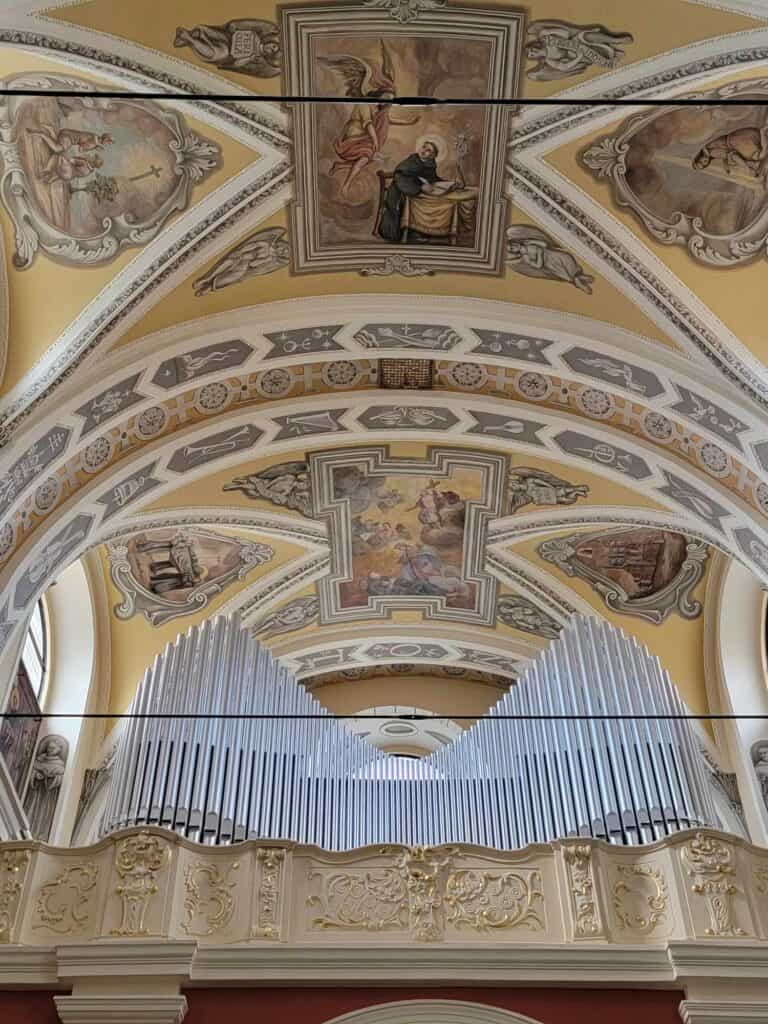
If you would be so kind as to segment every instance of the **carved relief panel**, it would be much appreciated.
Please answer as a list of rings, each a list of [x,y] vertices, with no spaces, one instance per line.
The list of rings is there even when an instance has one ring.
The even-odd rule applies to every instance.
[[[111,850],[95,851],[91,849],[86,851],[76,850],[70,854],[53,856],[42,851],[36,860],[30,902],[24,916],[24,941],[47,941],[57,944],[80,942],[97,937],[100,933],[111,860]]]
[[[755,933],[750,906],[750,882],[746,865],[742,861],[738,847],[711,833],[695,833],[681,848],[680,855],[687,882],[685,889],[694,932],[697,938],[729,939],[754,937]]]
[[[117,842],[110,871],[107,896],[107,904],[101,934],[105,937],[138,938],[163,934],[167,929],[167,908],[170,903],[174,872],[170,871],[172,859],[172,842],[160,835],[141,831]],[[176,860],[174,868],[179,867]]]
[[[608,904],[607,911],[614,940],[639,944],[660,942],[671,934],[679,914],[676,903],[676,890],[671,862],[668,857],[657,852],[650,852],[644,856],[621,856],[622,851],[615,851],[614,863],[606,867]]]

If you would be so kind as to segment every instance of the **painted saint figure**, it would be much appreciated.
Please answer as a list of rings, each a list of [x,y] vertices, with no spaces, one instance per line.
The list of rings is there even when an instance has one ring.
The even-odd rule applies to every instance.
[[[223,70],[265,78],[274,77],[281,73],[282,49],[277,25],[270,21],[246,18],[232,20],[220,25],[199,24],[190,29],[177,27],[174,42],[174,47],[190,47],[206,63],[210,63]]]
[[[341,133],[333,144],[337,158],[329,169],[332,175],[345,170],[346,175],[339,191],[341,196],[346,197],[351,184],[359,175],[381,152],[387,140],[390,125],[412,125],[418,121],[418,116],[409,120],[395,120],[392,115],[390,102],[396,95],[393,61],[384,43],[380,40],[382,63],[369,62],[352,56],[341,56],[337,58],[321,58],[319,62],[344,79],[347,97],[359,98],[361,102],[354,105]]]
[[[463,188],[463,183],[456,181],[446,181],[440,177],[437,171],[438,146],[434,141],[426,140],[421,145],[418,152],[411,154],[395,167],[391,184],[386,189],[381,214],[377,228],[378,234],[387,241],[394,242],[418,240],[410,237],[403,240],[401,224],[403,210],[407,199],[424,195],[443,195],[455,188]],[[407,232],[412,237],[414,232]]]

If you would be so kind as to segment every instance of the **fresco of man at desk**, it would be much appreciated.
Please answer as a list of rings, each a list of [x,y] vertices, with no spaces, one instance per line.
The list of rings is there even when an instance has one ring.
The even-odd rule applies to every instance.
[[[324,245],[378,241],[390,244],[475,246],[476,216],[486,135],[486,110],[481,106],[400,107],[389,102],[399,95],[480,98],[488,93],[486,40],[392,36],[353,36],[329,35],[315,40],[313,74],[315,95],[343,95],[360,100],[355,105],[327,103],[316,108],[317,184],[320,239]]]

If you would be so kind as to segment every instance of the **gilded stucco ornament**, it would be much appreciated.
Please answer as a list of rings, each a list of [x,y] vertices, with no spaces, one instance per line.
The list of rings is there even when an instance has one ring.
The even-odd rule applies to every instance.
[[[23,887],[30,858],[30,852],[26,850],[10,850],[3,852],[0,862],[0,944],[10,942],[11,933],[14,928],[20,895]]]
[[[200,937],[208,937],[223,930],[230,923],[234,910],[235,902],[232,890],[237,883],[231,879],[232,872],[239,868],[239,861],[233,861],[224,868],[217,864],[199,860],[186,865],[184,873],[184,904],[185,918],[181,925],[182,929],[189,935]]]
[[[698,833],[684,846],[682,854],[689,876],[693,878],[692,893],[704,897],[711,924],[705,930],[705,935],[713,937],[743,937],[748,934],[737,922],[733,899],[744,891],[736,883],[732,849],[722,841],[705,833]]]
[[[256,857],[257,880],[255,895],[256,902],[254,920],[250,932],[251,936],[280,941],[281,937],[282,894],[286,856],[284,848],[257,848]]]
[[[479,932],[507,928],[526,926],[533,930],[545,929],[541,872],[537,871],[484,871],[476,869],[460,869],[450,873],[446,881],[444,900],[447,908],[446,921],[455,927],[467,926]]]
[[[644,935],[652,933],[657,926],[665,922],[669,904],[668,890],[663,872],[651,863],[636,863],[631,865],[618,865],[617,870],[618,879],[613,888],[613,904],[616,915],[624,930]]]
[[[563,854],[567,872],[573,912],[575,938],[595,938],[603,935],[603,927],[595,893],[595,883],[592,864],[592,848],[586,845],[565,846]]]
[[[147,935],[145,923],[146,914],[153,897],[159,892],[158,875],[168,864],[170,857],[170,847],[168,843],[156,836],[141,832],[120,842],[116,850],[115,869],[121,880],[115,891],[122,901],[122,918],[120,926],[110,933],[115,936],[134,937]]]
[[[32,927],[38,929],[46,929],[59,934],[76,934],[85,930],[88,923],[91,908],[89,904],[97,883],[100,868],[93,860],[67,867],[49,882],[41,886],[35,902],[35,921]]]

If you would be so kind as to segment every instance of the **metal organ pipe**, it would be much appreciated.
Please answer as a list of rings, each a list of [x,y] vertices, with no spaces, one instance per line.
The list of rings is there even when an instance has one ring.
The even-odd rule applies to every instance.
[[[120,743],[102,825],[102,835],[132,825],[159,824],[204,844],[226,844],[253,838],[293,840],[339,851],[379,842],[430,845],[461,842],[510,849],[563,836],[594,836],[614,843],[641,844],[681,829],[717,825],[717,818],[690,722],[679,719],[687,710],[657,659],[617,628],[593,619],[575,618],[488,713],[451,744],[418,761],[385,754],[335,720],[250,635],[235,615],[207,621],[171,643],[146,672],[131,708],[137,715],[159,715],[129,719]]]

